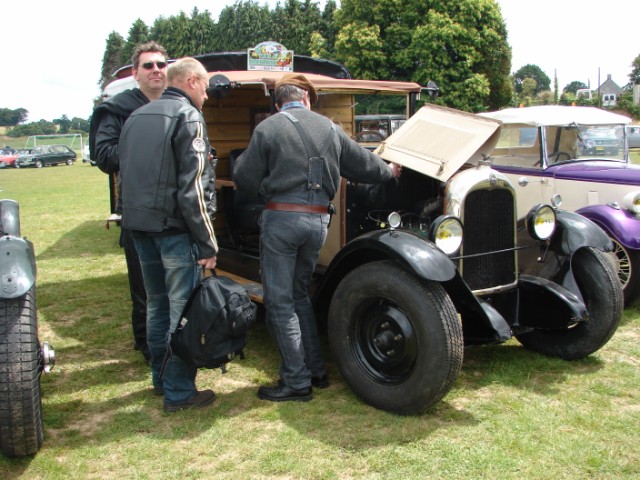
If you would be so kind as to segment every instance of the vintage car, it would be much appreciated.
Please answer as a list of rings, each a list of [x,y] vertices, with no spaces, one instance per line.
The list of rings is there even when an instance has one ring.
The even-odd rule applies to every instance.
[[[631,125],[627,127],[627,133],[629,148],[640,148],[640,125]]]
[[[526,349],[568,360],[585,358],[604,346],[617,328],[623,308],[621,287],[610,260],[611,241],[599,227],[585,217],[543,205],[533,205],[524,223],[518,224],[516,189],[509,179],[483,160],[491,151],[500,127],[497,121],[436,106],[417,107],[420,96],[434,95],[438,89],[409,82],[355,80],[340,63],[295,55],[292,69],[305,74],[318,91],[319,99],[313,109],[342,127],[349,136],[355,132],[355,106],[360,95],[395,95],[405,99],[408,121],[378,147],[381,157],[404,165],[402,176],[382,185],[365,185],[344,180],[334,201],[335,213],[315,272],[311,293],[318,316],[326,331],[332,358],[346,383],[363,401],[378,408],[401,414],[417,414],[436,404],[452,388],[461,368],[465,346],[502,343],[515,336]],[[258,218],[264,205],[262,199],[234,190],[233,162],[248,144],[256,124],[275,113],[274,88],[283,71],[247,71],[247,52],[197,55],[210,73],[210,97],[202,109],[211,142],[217,151],[216,180],[218,210],[214,225],[219,244],[218,268],[244,284],[254,300],[261,302]],[[128,65],[104,91],[105,97],[136,85]]]
[[[44,145],[34,147],[29,154],[20,155],[16,160],[15,165],[18,168],[28,167],[31,166],[38,168],[49,165],[56,165],[60,164],[73,165],[77,155],[75,151],[65,145]]]
[[[640,296],[640,166],[630,163],[625,125],[631,122],[627,117],[593,107],[538,106],[523,108],[513,108],[481,114],[502,122],[501,136],[491,157],[493,167],[507,176],[517,189],[519,219],[525,217],[528,208],[538,203],[551,202],[563,209],[577,212],[597,223],[611,238],[615,246],[619,276],[623,286],[626,305]]]
[[[406,115],[402,114],[364,114],[355,116],[355,133],[352,138],[360,143],[371,142],[375,142],[379,143],[398,130],[400,126],[406,122]]]
[[[36,264],[33,246],[26,238],[20,237],[19,205],[16,201],[5,199],[0,201],[0,412],[0,452],[9,457],[17,457],[35,454],[41,447],[43,439],[40,379],[42,372],[49,372],[55,363],[55,350],[46,342],[41,344],[38,337],[38,328],[35,287],[36,275]]]

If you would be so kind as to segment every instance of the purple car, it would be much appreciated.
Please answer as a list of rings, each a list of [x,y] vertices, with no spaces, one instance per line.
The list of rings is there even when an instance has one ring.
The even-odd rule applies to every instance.
[[[607,233],[614,243],[615,258],[627,305],[640,295],[640,166],[631,164],[629,158],[629,129],[624,127],[631,122],[627,117],[592,107],[538,106],[523,108],[514,108],[481,114],[503,122],[500,137],[491,157],[493,167],[508,176],[517,187],[519,217],[524,217],[531,206],[540,203],[550,203],[563,209],[577,212],[597,223]]]

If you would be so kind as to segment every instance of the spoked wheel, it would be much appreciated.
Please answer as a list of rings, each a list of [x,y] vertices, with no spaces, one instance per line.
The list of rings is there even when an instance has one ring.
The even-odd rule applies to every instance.
[[[16,299],[0,299],[0,449],[7,457],[17,457],[35,454],[41,447],[43,440],[43,434],[41,412],[42,408],[40,392],[40,377],[43,361],[37,335],[37,318],[34,286],[24,295]]]
[[[565,328],[551,329],[538,329],[515,336],[526,348],[550,356],[569,360],[582,359],[595,352],[607,343],[617,328],[622,314],[623,304],[622,286],[610,260],[606,258],[604,253],[592,248],[584,248],[577,251],[571,262],[574,275],[588,311],[588,319]]]
[[[450,298],[438,283],[423,281],[388,260],[363,265],[350,272],[340,283],[332,300],[329,315],[329,334],[331,350],[343,376],[356,395],[374,407],[401,414],[416,414],[424,411],[444,397],[455,381],[462,365],[463,355],[462,328]]]
[[[629,305],[632,301],[636,299],[640,293],[640,252],[628,249],[620,244],[615,238],[610,237],[613,243],[614,248],[612,253],[615,257],[618,275],[622,285],[624,296],[625,305]]]

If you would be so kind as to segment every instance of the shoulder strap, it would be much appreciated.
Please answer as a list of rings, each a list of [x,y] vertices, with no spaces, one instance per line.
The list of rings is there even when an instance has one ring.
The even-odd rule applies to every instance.
[[[303,142],[308,159],[313,157],[309,149],[313,149],[313,144],[310,140],[306,131],[300,123],[298,119],[290,113],[285,111],[279,112],[284,115],[292,122],[299,134]],[[331,128],[328,138],[324,141],[325,146],[322,152],[318,157],[324,157],[330,147],[330,141],[332,138],[335,131],[335,124],[331,123]]]

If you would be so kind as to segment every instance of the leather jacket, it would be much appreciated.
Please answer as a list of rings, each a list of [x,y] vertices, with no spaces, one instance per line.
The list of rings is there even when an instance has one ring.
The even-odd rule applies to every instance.
[[[218,249],[213,226],[216,208],[214,165],[209,160],[210,148],[206,124],[201,112],[194,107],[189,98],[183,91],[170,86],[159,99],[134,111],[124,125],[119,144],[120,168],[119,180],[122,205],[122,227],[136,231],[156,233],[189,232],[199,247],[200,258],[208,258],[217,255]]]

